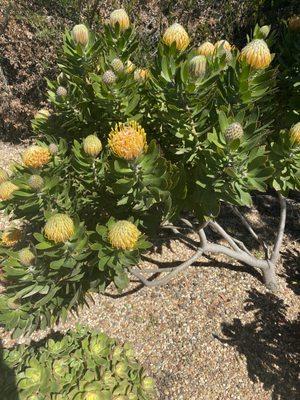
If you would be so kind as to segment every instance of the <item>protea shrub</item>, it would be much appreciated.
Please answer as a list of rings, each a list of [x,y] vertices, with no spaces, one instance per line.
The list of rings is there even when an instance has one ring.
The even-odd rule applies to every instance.
[[[22,220],[22,235],[2,231],[0,250],[1,268],[6,287],[0,298],[0,323],[15,336],[46,328],[66,319],[70,311],[77,311],[93,293],[103,293],[111,283],[122,293],[131,283],[131,278],[138,279],[146,286],[159,286],[168,282],[201,256],[220,253],[261,271],[266,287],[276,290],[276,269],[285,221],[285,198],[291,190],[299,190],[300,151],[297,113],[293,113],[293,121],[279,131],[277,102],[277,56],[271,64],[271,40],[263,41],[268,29],[257,26],[244,49],[240,51],[224,39],[214,44],[206,41],[197,48],[182,25],[176,23],[170,26],[161,37],[156,54],[146,54],[125,10],[116,10],[99,33],[87,32],[82,26],[64,34],[63,53],[59,62],[59,78],[48,82],[48,98],[51,115],[37,115],[32,124],[39,139],[23,153],[22,162],[16,164],[8,176],[2,172],[0,187],[0,208],[12,219],[11,226],[18,226],[16,220]],[[254,192],[265,192],[270,188],[277,192],[281,208],[279,230],[274,236],[277,245],[266,251],[268,244],[261,245],[266,257],[258,259],[239,239],[218,224],[218,217],[225,204],[238,215],[251,206]],[[157,270],[163,277],[150,277],[140,264],[142,254],[152,246],[150,239],[166,239],[160,232],[171,230],[183,242],[188,231],[199,235],[194,255],[182,265],[167,272]],[[128,372],[121,359],[105,375],[105,382],[110,388]],[[205,237],[208,230],[216,232],[228,244],[213,243]],[[134,399],[141,394],[135,390],[113,395]],[[92,385],[83,398],[99,396],[99,390]],[[92,354],[96,361],[102,345],[94,341]],[[56,362],[55,375],[65,370],[66,364]],[[152,388],[152,381],[146,378],[141,385],[145,388]],[[114,353],[116,358],[120,350],[116,346]],[[147,69],[139,67],[147,61]]]

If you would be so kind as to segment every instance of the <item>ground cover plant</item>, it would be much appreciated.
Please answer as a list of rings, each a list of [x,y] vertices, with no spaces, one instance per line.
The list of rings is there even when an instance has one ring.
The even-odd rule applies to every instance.
[[[134,27],[125,10],[114,10],[100,34],[94,34],[82,23],[64,34],[63,54],[59,63],[60,73],[55,81],[48,81],[49,108],[38,112],[32,124],[36,142],[23,153],[21,164],[15,165],[11,175],[1,171],[0,198],[2,208],[22,224],[13,222],[1,235],[1,270],[6,289],[0,297],[0,323],[16,336],[55,324],[87,301],[91,292],[103,292],[112,281],[121,292],[127,287],[131,275],[147,286],[158,286],[169,282],[173,277],[193,264],[202,255],[223,254],[261,271],[266,287],[276,291],[276,267],[282,241],[286,216],[285,196],[292,190],[299,190],[300,142],[300,123],[295,116],[293,124],[279,128],[275,122],[278,117],[278,84],[277,57],[270,52],[268,44],[274,39],[269,26],[256,26],[246,46],[240,50],[221,37],[216,43],[207,42],[193,46],[188,32],[176,22],[166,30],[153,57],[147,64],[141,64],[143,50],[138,42]],[[186,232],[197,231],[199,236],[194,255],[178,267],[142,271],[138,266],[142,253],[151,247],[150,241],[161,229],[170,229],[184,240]],[[259,238],[238,207],[252,205],[252,191],[266,192],[270,188],[277,192],[281,210],[278,231],[274,236],[274,245],[271,249]],[[216,221],[222,204],[227,204],[263,249],[264,257],[256,258],[245,245],[228,232]],[[211,229],[226,241],[226,245],[210,242],[205,233]],[[164,273],[163,277],[148,279],[151,273]],[[185,225],[184,230],[176,225],[179,220]],[[297,115],[291,106],[288,112]],[[293,37],[299,41],[298,30]]]
[[[132,347],[128,344],[118,345],[114,339],[109,338],[106,334],[88,330],[82,327],[78,327],[73,331],[69,331],[65,334],[57,337],[48,339],[41,344],[33,346],[19,345],[12,349],[4,350],[2,363],[0,360],[1,374],[0,379],[1,395],[3,400],[51,400],[73,399],[78,400],[151,400],[155,392],[154,380],[146,374],[135,358]]]

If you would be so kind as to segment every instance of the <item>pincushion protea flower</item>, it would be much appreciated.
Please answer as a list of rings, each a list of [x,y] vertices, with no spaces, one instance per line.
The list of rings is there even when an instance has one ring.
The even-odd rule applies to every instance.
[[[97,157],[100,153],[102,149],[102,144],[98,137],[94,135],[88,135],[83,141],[83,146],[84,152],[88,155],[92,157]]]
[[[22,156],[23,162],[27,167],[36,168],[34,169],[40,168],[49,162],[51,158],[51,155],[49,149],[45,147],[34,145],[25,150]]]
[[[59,97],[66,97],[68,93],[66,88],[63,86],[59,86],[56,91],[56,95]]]
[[[19,189],[16,185],[9,181],[5,181],[0,184],[0,200],[6,200],[10,199],[14,191],[15,191]]]
[[[115,82],[117,78],[113,71],[112,70],[109,70],[105,71],[102,77],[103,82],[107,85],[111,85]]]
[[[118,23],[120,27],[120,30],[123,31],[127,30],[129,28],[130,24],[129,16],[128,15],[124,9],[116,9],[118,10],[114,10],[110,15],[110,25],[114,27]]]
[[[202,55],[200,55],[193,57],[190,61],[189,68],[191,75],[195,77],[196,78],[204,77],[204,76],[206,72],[206,57]]]
[[[217,49],[222,48],[226,50],[231,51],[232,47],[228,41],[226,40],[220,40],[216,42],[214,46],[215,50],[219,50]]]
[[[135,69],[136,67],[134,63],[133,63],[129,60],[128,60],[125,65],[125,72],[128,74],[132,73]]]
[[[146,147],[146,134],[143,128],[135,121],[131,121],[127,123],[121,123],[117,124],[115,128],[111,131],[109,135],[109,139],[108,143],[113,153],[117,156],[126,160],[133,160],[142,154]]]
[[[32,189],[37,190],[41,189],[44,185],[44,179],[39,175],[33,174],[35,175],[30,176],[30,178],[28,180],[28,184]]]
[[[139,68],[135,70],[134,75],[134,79],[139,82],[144,82],[149,77],[149,73],[150,74],[148,69],[141,69]]]
[[[213,44],[211,42],[207,41],[203,43],[197,48],[197,53],[198,55],[211,56],[213,55],[215,48]]]
[[[174,23],[174,24],[169,27],[168,27],[163,36],[163,41],[167,46],[171,46],[175,41],[177,51],[178,50],[181,51],[185,50],[188,46],[190,42],[190,39],[188,34],[184,28],[183,26],[178,23]]]
[[[296,144],[299,145],[300,145],[300,122],[299,122],[292,126],[292,128],[290,130],[290,134],[291,142]]]
[[[18,243],[20,240],[22,236],[22,232],[20,229],[14,228],[9,228],[5,230],[4,231],[2,235],[2,245],[6,246],[7,247],[11,247]]]
[[[9,177],[6,171],[0,168],[0,184],[8,180],[9,178]]]
[[[135,225],[129,221],[123,220],[118,221],[109,229],[108,236],[109,241],[113,247],[117,249],[128,250],[132,250],[135,246],[141,233]]]
[[[66,214],[59,213],[50,217],[46,223],[44,229],[44,235],[50,240],[56,243],[64,243],[70,239],[74,233],[74,224],[72,219]]]
[[[19,259],[22,265],[27,266],[33,265],[35,260],[35,256],[31,250],[27,248],[24,248],[19,251]]]
[[[292,16],[288,21],[288,25],[290,30],[297,32],[300,31],[300,16]]]
[[[116,58],[112,60],[111,65],[111,66],[116,73],[120,73],[123,72],[124,68],[124,65],[121,59],[117,58]]]
[[[240,123],[235,122],[235,123],[230,124],[227,128],[225,132],[225,137],[227,141],[231,141],[236,139],[240,139],[242,138],[244,133],[243,128]]]
[[[271,61],[271,54],[269,49],[265,41],[261,39],[254,39],[243,48],[241,52],[241,59],[246,61],[252,68],[257,69],[262,69],[266,68],[270,65]]]
[[[84,24],[78,24],[73,27],[72,34],[73,39],[76,44],[81,44],[79,45],[85,46],[88,44],[89,38],[89,32],[87,28]]]

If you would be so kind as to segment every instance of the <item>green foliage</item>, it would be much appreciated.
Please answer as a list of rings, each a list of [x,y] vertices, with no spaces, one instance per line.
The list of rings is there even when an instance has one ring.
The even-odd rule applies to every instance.
[[[50,161],[37,171],[18,164],[11,179],[19,188],[9,199],[1,202],[1,208],[23,221],[23,241],[12,248],[0,247],[6,290],[0,297],[0,323],[18,335],[51,325],[66,317],[68,311],[77,309],[91,292],[103,292],[112,281],[120,292],[128,286],[130,267],[138,263],[142,253],[152,245],[146,241],[146,235],[155,235],[163,222],[176,219],[183,209],[193,213],[201,221],[217,218],[222,202],[250,207],[252,190],[267,191],[268,185],[286,195],[290,189],[299,189],[299,146],[290,144],[289,133],[279,134],[274,123],[278,113],[277,102],[277,76],[276,57],[266,69],[254,69],[242,60],[238,49],[217,48],[212,56],[207,56],[199,77],[191,72],[190,63],[198,51],[193,48],[178,52],[174,43],[169,47],[161,43],[146,70],[144,65],[136,64],[136,74],[128,67],[130,59],[136,63],[142,48],[138,44],[133,27],[121,32],[117,23],[115,29],[107,25],[100,34],[90,34],[87,46],[76,44],[69,32],[65,32],[63,50],[59,65],[61,72],[55,81],[48,82],[51,113],[39,112],[33,123],[33,131],[44,139],[40,144],[54,149]],[[58,244],[44,236],[45,221],[55,213],[69,214],[75,224],[75,232],[69,240]],[[117,232],[119,242],[131,245],[115,249],[108,238],[109,230],[118,220],[133,221],[141,233],[138,238],[130,230]],[[102,151],[94,158],[84,151],[83,139],[91,134],[96,134],[102,145]],[[30,266],[21,264],[18,250],[29,247],[36,257]],[[35,190],[28,184],[30,175],[41,175],[44,185]],[[271,43],[273,36],[256,25],[253,36],[260,39],[262,35]],[[238,136],[227,137],[228,126],[239,126]],[[104,73],[114,69],[113,79],[106,79]],[[111,63],[118,58],[118,67]]]
[[[154,380],[148,376],[135,359],[132,348],[129,344],[118,345],[114,339],[109,338],[106,334],[88,330],[82,327],[77,327],[75,331],[69,331],[62,337],[55,339],[48,339],[43,345],[35,346],[20,345],[12,349],[4,350],[3,359],[0,363],[1,371],[0,379],[1,399],[6,400],[12,400],[20,398],[20,400],[46,399],[53,400],[73,399],[78,400],[100,400],[123,399],[150,400],[155,396]]]

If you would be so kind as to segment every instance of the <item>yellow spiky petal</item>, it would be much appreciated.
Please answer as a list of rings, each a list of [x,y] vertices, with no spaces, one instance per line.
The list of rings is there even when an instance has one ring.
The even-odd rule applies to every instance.
[[[136,158],[141,155],[147,146],[146,139],[146,134],[143,128],[135,121],[131,121],[127,123],[120,123],[116,125],[114,129],[110,133],[108,142],[111,149],[113,153],[117,156],[126,160],[132,160]]]
[[[300,122],[299,122],[292,126],[292,128],[290,130],[290,134],[291,142],[296,144],[299,145],[300,145]]]
[[[118,10],[114,10],[110,15],[110,25],[114,27],[115,27],[116,24],[119,23],[120,29],[122,31],[124,31],[128,29],[130,25],[130,22],[129,17],[125,10],[123,9],[116,9]]]
[[[231,51],[232,47],[230,43],[226,40],[220,40],[216,42],[214,46],[215,50],[219,50],[217,49],[222,48],[225,50]]]
[[[163,36],[163,41],[167,46],[171,46],[175,41],[177,51],[178,50],[181,51],[185,50],[188,46],[190,42],[190,39],[188,34],[184,28],[183,26],[178,23],[174,23],[174,24],[169,27],[168,27]]]
[[[257,69],[265,69],[270,65],[271,61],[271,54],[269,49],[265,41],[261,39],[254,39],[243,48],[241,52],[241,59],[246,61],[252,68]]]
[[[22,236],[22,231],[19,229],[15,228],[11,228],[5,230],[2,235],[2,245],[6,246],[7,247],[11,247],[18,243],[20,240]]]
[[[35,169],[40,168],[49,162],[51,158],[51,154],[48,148],[40,146],[34,145],[25,150],[25,151],[22,156],[23,162],[27,167],[33,168]]]
[[[198,55],[211,56],[214,54],[215,47],[214,46],[211,42],[207,41],[203,43],[197,48],[197,53]]]
[[[117,249],[128,250],[132,250],[135,246],[141,233],[134,224],[129,221],[123,220],[118,221],[109,229],[108,236],[109,241],[113,247]]]
[[[15,191],[19,189],[16,185],[9,181],[5,181],[0,184],[0,200],[6,200],[10,199],[14,191]]]
[[[0,168],[0,184],[8,180],[9,178],[9,177],[6,171]]]
[[[57,243],[64,243],[69,240],[74,233],[74,224],[72,219],[66,214],[62,214],[58,213],[50,217],[46,223],[44,229],[44,234],[48,239]]]
[[[79,44],[83,46],[86,46],[89,40],[89,32],[87,28],[84,24],[78,24],[73,27],[72,34],[73,39],[77,45],[78,44]]]
[[[92,157],[97,157],[100,153],[102,149],[102,144],[100,140],[97,136],[93,135],[88,135],[83,141],[83,146],[84,152],[88,155]]]

